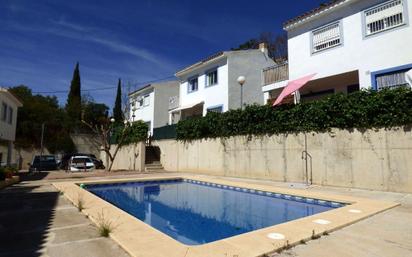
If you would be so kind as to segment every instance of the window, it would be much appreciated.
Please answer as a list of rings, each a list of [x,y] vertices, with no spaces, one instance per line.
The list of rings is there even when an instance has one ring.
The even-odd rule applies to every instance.
[[[136,106],[138,110],[139,109],[143,106],[143,97],[138,97],[136,102]]]
[[[355,85],[351,85],[347,86],[347,92],[348,94],[359,91],[360,87],[359,84],[353,84]]]
[[[406,80],[406,74],[407,70],[402,70],[404,71],[397,71],[395,72],[378,75],[376,77],[376,88],[379,90],[386,88],[392,88],[404,86],[407,86],[408,84]]]
[[[219,106],[217,107],[212,107],[207,109],[208,114],[210,112],[222,113],[223,111],[223,106]]]
[[[218,73],[217,69],[214,70],[206,73],[206,86],[212,86],[217,84],[218,82]]]
[[[334,47],[340,45],[342,41],[341,37],[341,33],[340,22],[336,22],[331,24],[330,24],[314,31],[312,33],[312,44],[313,50],[312,48],[313,53],[317,52]]]
[[[7,118],[7,104],[3,102],[2,105],[1,116],[1,120],[5,122],[6,122]]]
[[[194,92],[198,90],[198,79],[197,77],[195,78],[189,79],[188,84],[188,91],[189,93]]]
[[[150,95],[147,95],[143,97],[143,106],[149,106],[150,104]]]
[[[389,1],[365,11],[364,16],[366,28],[366,35],[372,35],[405,24],[404,5],[403,0],[396,0],[392,1]]]
[[[8,123],[11,124],[12,124],[13,118],[13,110],[10,106],[8,109]]]

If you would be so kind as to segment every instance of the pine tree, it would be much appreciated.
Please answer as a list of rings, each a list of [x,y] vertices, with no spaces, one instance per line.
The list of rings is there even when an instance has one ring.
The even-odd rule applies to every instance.
[[[69,127],[72,129],[76,129],[79,124],[81,120],[81,83],[79,67],[79,63],[77,61],[73,75],[72,81],[71,82],[70,91],[68,95],[66,107],[66,111],[68,115],[69,121]]]
[[[119,79],[118,82],[117,93],[115,103],[113,110],[113,116],[117,124],[118,123],[123,122],[124,118],[124,116],[122,110],[122,106],[121,99],[122,95],[121,90],[121,79]]]

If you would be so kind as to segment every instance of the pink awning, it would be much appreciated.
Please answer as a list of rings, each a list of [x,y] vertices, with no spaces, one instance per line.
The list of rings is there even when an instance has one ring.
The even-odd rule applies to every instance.
[[[289,81],[287,85],[283,90],[276,100],[273,106],[279,105],[283,100],[286,97],[290,95],[298,90],[310,81],[316,74],[315,72],[314,74],[303,77],[299,79],[293,81]]]

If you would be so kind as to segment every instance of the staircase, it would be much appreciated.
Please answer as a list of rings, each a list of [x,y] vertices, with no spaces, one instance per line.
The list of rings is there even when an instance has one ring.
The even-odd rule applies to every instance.
[[[164,169],[161,163],[159,162],[152,162],[154,163],[146,164],[145,166],[145,170],[147,173],[151,173],[162,172],[164,171]]]
[[[158,172],[162,172],[165,170],[160,162],[160,148],[156,146],[149,146],[151,145],[147,146],[146,147],[145,154],[146,152],[145,159],[145,171],[151,173]]]

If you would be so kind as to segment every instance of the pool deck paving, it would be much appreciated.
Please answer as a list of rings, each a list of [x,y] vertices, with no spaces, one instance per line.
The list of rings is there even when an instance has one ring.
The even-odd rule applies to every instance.
[[[94,224],[81,213],[62,195],[47,181],[38,182],[34,181],[25,182],[0,190],[0,256],[14,257],[37,256],[63,257],[68,256],[106,257],[113,256],[125,257],[129,256],[122,248],[111,239],[100,237]]]
[[[140,237],[139,243],[126,250],[134,256],[230,256],[257,256],[255,249],[269,249],[275,247],[275,243],[268,245],[266,235],[272,230],[264,229],[252,239],[245,237],[236,237],[231,240],[222,240],[219,245],[209,244],[194,248],[181,247],[172,239],[160,242],[158,236],[150,226],[125,226],[123,233],[112,233],[112,238],[100,237],[92,220],[94,215],[100,210],[105,209],[107,203],[93,202],[95,213],[89,213],[89,219],[82,213],[65,197],[51,184],[74,184],[70,181],[102,181],[114,179],[124,179],[129,180],[154,177],[179,177],[183,175],[175,173],[153,174],[120,173],[114,174],[88,174],[84,177],[78,174],[55,173],[38,180],[25,181],[0,191],[0,204],[2,208],[0,214],[0,256],[129,256],[117,242],[134,240],[136,234],[140,235],[144,234],[145,238]],[[311,195],[329,195],[333,198],[355,199],[360,198],[367,199],[372,202],[381,201],[397,203],[401,205],[390,209],[334,231],[315,240],[310,240],[304,244],[300,244],[280,253],[274,253],[269,256],[340,256],[345,257],[374,256],[412,256],[412,194],[380,192],[340,188],[313,186],[306,188],[301,185],[253,180],[204,176],[194,176],[198,179],[209,181],[221,181],[227,184],[247,185],[252,184],[260,188],[281,188],[286,192],[300,192]],[[296,228],[294,232],[306,238],[307,230],[302,222],[302,227]],[[122,220],[117,219],[120,225],[129,224],[130,216]],[[288,234],[287,227],[278,227],[282,233]],[[246,245],[241,252],[234,244]],[[167,252],[167,255],[158,255],[162,252]]]

